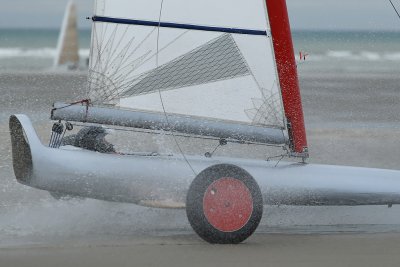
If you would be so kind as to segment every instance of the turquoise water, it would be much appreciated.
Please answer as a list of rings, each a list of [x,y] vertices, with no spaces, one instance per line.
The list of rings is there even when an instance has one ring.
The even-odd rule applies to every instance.
[[[296,56],[301,50],[309,54],[305,62],[298,63],[302,71],[309,72],[337,71],[386,72],[400,72],[400,32],[373,32],[307,31],[293,31],[293,38],[295,46]],[[29,71],[46,70],[51,68],[56,51],[58,33],[58,29],[0,29],[0,71]],[[90,29],[86,30],[80,30],[79,34],[80,54],[83,62],[89,55]]]
[[[56,54],[56,49],[59,31],[58,29],[0,29],[0,72],[31,71],[38,71],[47,70],[52,68],[54,58]],[[81,30],[79,33],[79,43],[80,49],[79,53],[83,63],[85,58],[87,58],[89,54],[90,34],[90,30]]]
[[[0,29],[0,48],[15,48],[30,49],[51,48],[55,48],[57,44],[58,37],[59,31],[58,29]],[[83,48],[88,48],[90,40],[90,30],[81,30],[79,33],[79,42]]]
[[[312,51],[312,54],[324,54],[325,52],[330,50],[335,51],[350,51],[354,53],[361,51],[366,51],[380,53],[400,53],[400,32],[382,32],[350,31],[293,31],[293,39],[297,49],[304,49]]]
[[[303,51],[309,53],[308,60],[301,63],[300,68],[305,71],[318,72],[330,71],[339,72],[357,72],[400,73],[400,32],[377,32],[355,31],[293,31],[293,38],[296,52]]]

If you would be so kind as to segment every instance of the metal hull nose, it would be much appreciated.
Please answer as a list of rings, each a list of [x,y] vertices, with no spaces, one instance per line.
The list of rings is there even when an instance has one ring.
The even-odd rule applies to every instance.
[[[45,147],[41,143],[29,119],[24,115],[12,115],[10,122],[14,172],[19,182],[36,188],[65,194],[111,201],[125,202],[148,206],[168,208],[184,208],[188,187],[196,176],[188,166],[184,158],[177,156],[142,156],[99,153],[81,149],[63,149]],[[351,167],[305,164],[282,162],[276,166],[275,162],[229,158],[206,158],[202,156],[187,156],[196,174],[213,165],[224,163],[237,165],[251,174],[259,185],[263,196],[264,204],[305,205],[377,205],[400,204],[400,171]]]

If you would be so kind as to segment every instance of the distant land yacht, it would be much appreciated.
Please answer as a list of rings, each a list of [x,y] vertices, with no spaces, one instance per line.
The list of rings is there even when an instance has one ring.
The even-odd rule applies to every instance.
[[[77,69],[79,66],[79,52],[78,54],[79,46],[78,40],[77,21],[77,11],[76,6],[73,0],[70,0],[67,5],[61,29],[58,40],[57,51],[54,62],[54,67],[60,67],[65,66],[69,69]]]

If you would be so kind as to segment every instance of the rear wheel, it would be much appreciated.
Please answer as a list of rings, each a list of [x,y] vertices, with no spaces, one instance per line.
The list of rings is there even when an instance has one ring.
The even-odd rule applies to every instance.
[[[187,197],[186,210],[188,219],[192,227],[197,234],[206,241],[211,243],[228,244],[234,244],[242,242],[250,236],[256,229],[261,219],[263,210],[263,203],[260,189],[253,177],[248,172],[237,166],[228,164],[218,164],[205,169],[194,179],[189,189]]]

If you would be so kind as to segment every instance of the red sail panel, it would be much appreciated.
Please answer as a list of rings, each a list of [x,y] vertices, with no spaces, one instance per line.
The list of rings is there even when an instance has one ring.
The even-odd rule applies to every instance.
[[[266,0],[267,7],[272,36],[275,55],[283,102],[286,116],[291,126],[290,134],[293,141],[293,152],[303,154],[303,156],[307,156],[307,143],[303,112],[300,91],[292,39],[290,26],[287,8],[285,0]]]

